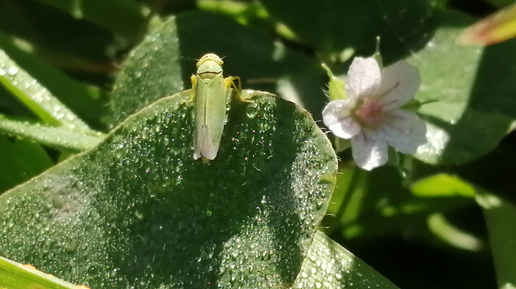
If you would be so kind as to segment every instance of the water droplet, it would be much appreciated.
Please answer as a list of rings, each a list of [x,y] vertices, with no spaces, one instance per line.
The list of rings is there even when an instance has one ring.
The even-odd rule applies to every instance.
[[[12,75],[16,75],[18,72],[19,71],[17,67],[10,67],[7,71],[8,74]]]
[[[255,105],[250,105],[247,110],[246,113],[247,117],[251,119],[255,118],[259,111],[258,107]]]
[[[135,212],[134,214],[137,219],[142,220],[144,219],[144,217],[143,213],[139,212],[140,211],[135,211]]]
[[[69,252],[75,252],[79,245],[79,242],[77,241],[68,241],[70,242],[66,242],[64,245],[65,250]]]

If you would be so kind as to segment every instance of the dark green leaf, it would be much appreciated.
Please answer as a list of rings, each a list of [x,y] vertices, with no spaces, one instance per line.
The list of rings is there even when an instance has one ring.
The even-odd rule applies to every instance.
[[[7,189],[11,188],[28,180],[38,174],[39,174],[54,164],[46,152],[40,145],[28,140],[20,140],[12,141],[3,136],[0,136],[0,158],[1,162],[0,169],[0,192],[4,192]]]
[[[261,2],[272,15],[285,24],[306,44],[326,55],[330,54],[341,54],[344,49],[348,48],[372,54],[374,50],[377,35],[381,37],[383,57],[390,62],[394,59],[399,59],[402,55],[406,55],[412,50],[416,49],[425,43],[430,35],[433,28],[432,20],[433,14],[432,1],[398,0],[385,1],[339,0],[322,1],[306,0],[296,1],[294,6],[291,1],[281,0],[262,0]]]
[[[130,39],[134,38],[136,33],[142,30],[145,23],[145,17],[149,12],[147,8],[139,2],[131,0],[111,0],[109,1],[99,0],[77,1],[71,0],[36,0],[59,9],[65,11],[73,17],[79,19],[84,19],[92,22],[114,33],[118,33]]]
[[[327,138],[317,127],[309,115],[292,104],[257,91],[244,91],[245,96],[252,97],[252,103],[233,102],[217,159],[208,163],[193,160],[192,138],[193,130],[190,90],[159,101],[129,118],[96,148],[59,164],[42,175],[0,196],[0,223],[9,224],[0,228],[0,254],[17,261],[32,264],[44,271],[74,282],[84,282],[95,288],[163,287],[172,288],[219,286],[225,288],[281,288],[282,284],[292,284],[297,276],[316,229],[326,210],[334,183],[336,167],[336,157]]]
[[[341,230],[344,237],[349,239],[358,238],[373,238],[378,236],[402,232],[406,233],[410,230],[415,234],[414,230],[426,233],[426,227],[420,225],[425,223],[428,216],[437,212],[446,212],[473,204],[471,193],[471,188],[463,184],[455,184],[457,188],[444,187],[432,188],[437,180],[430,179],[414,183],[414,193],[407,188],[403,186],[402,179],[398,171],[392,167],[382,167],[367,173],[357,168],[350,168],[340,169],[335,190],[332,197],[331,205],[328,210],[329,216],[325,219],[325,223],[334,225]],[[448,184],[440,182],[441,186],[448,186]]]
[[[240,76],[243,88],[250,88],[273,92],[285,99],[301,104],[317,116],[322,110],[324,79],[324,73],[319,64],[302,55],[291,51],[255,30],[242,26],[230,18],[212,13],[196,11],[182,14],[171,18],[147,37],[145,41],[132,52],[132,56],[120,71],[111,102],[112,118],[115,123],[122,120],[127,116],[157,99],[191,87],[190,76],[196,71],[195,62],[206,53],[213,52],[224,58],[224,75]],[[118,84],[124,82],[123,86]]]
[[[516,260],[516,223],[513,221],[516,220],[516,206],[488,192],[480,190],[477,196],[477,203],[482,207],[488,228],[489,238],[494,261],[494,265],[496,273],[498,288],[512,288],[516,287]]]
[[[29,0],[9,1],[0,1],[0,30],[4,32],[23,48],[44,58],[62,69],[82,73],[105,73],[113,70],[112,57],[122,49],[126,49],[129,43],[123,38],[117,43],[113,34],[90,22],[73,18],[72,16],[38,1]],[[89,1],[74,2],[78,4]]]

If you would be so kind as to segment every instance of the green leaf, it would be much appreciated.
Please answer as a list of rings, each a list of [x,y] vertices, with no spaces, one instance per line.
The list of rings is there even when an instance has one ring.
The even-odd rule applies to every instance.
[[[412,192],[402,184],[410,179],[403,180],[396,168],[387,166],[379,168],[367,173],[357,168],[343,168],[339,170],[336,188],[333,194],[328,211],[329,214],[324,223],[334,229],[342,230],[342,236],[347,239],[353,239],[357,238],[368,239],[384,235],[391,235],[395,233],[413,234],[418,233],[427,234],[426,222],[428,217],[435,213],[447,212],[473,204],[470,187],[456,179],[450,178],[435,178],[431,177],[416,182],[411,186]],[[451,183],[454,187],[448,187]]]
[[[420,112],[428,121],[428,144],[419,148],[417,157],[426,162],[434,164],[456,164],[471,161],[493,150],[509,131],[516,117],[516,102],[514,102],[513,92],[516,88],[516,74],[513,68],[516,62],[510,55],[516,48],[516,41],[510,41],[483,49],[474,47],[460,47],[454,43],[462,31],[462,27],[471,23],[471,19],[459,13],[442,11],[439,16],[440,27],[425,48],[414,55],[412,59],[414,64],[420,68],[422,82],[420,90],[415,97],[422,102],[433,101],[421,107]]]
[[[8,90],[19,100],[27,106],[43,123],[56,126],[61,125],[84,130],[89,130],[88,126],[83,122],[71,111],[56,98],[43,86],[13,60],[2,50],[0,50],[0,83]]]
[[[453,247],[463,250],[478,252],[482,250],[485,245],[483,241],[479,238],[468,232],[456,226],[448,220],[444,214],[438,213],[430,215],[427,219],[427,224],[430,231],[437,237],[442,241]]]
[[[4,192],[6,190],[24,182],[42,172],[54,164],[53,162],[46,152],[40,145],[25,139],[12,141],[5,137],[0,135],[0,160],[2,160],[0,167],[0,192]]]
[[[0,114],[0,133],[4,133],[21,137],[26,137],[37,142],[63,151],[74,152],[80,152],[96,146],[103,138],[103,134],[89,134],[69,128],[65,126],[54,127],[31,122],[12,120]]]
[[[432,1],[419,1],[409,0],[373,1],[349,0],[348,1],[332,0],[321,2],[306,0],[296,1],[294,7],[291,1],[283,0],[262,0],[261,2],[271,15],[287,26],[306,44],[314,48],[323,55],[323,61],[335,54],[340,55],[347,49],[351,48],[363,55],[371,55],[375,50],[376,37],[380,36],[382,44],[382,57],[389,62],[409,53],[411,49],[421,46],[428,38],[429,33],[433,28],[432,22],[433,12]]]
[[[0,288],[17,289],[35,288],[46,289],[76,289],[85,288],[61,280],[51,275],[45,274],[30,267],[12,261],[2,257],[0,257]]]
[[[469,197],[471,198],[475,196],[475,189],[469,184],[465,182],[459,178],[448,174],[441,173],[427,177],[412,184],[410,188],[413,194],[420,197],[454,197],[456,196]]]
[[[103,104],[99,100],[101,93],[99,89],[86,85],[75,80],[53,66],[39,58],[34,53],[30,53],[22,50],[13,44],[6,35],[0,33],[0,46],[14,63],[18,70],[22,69],[26,71],[30,77],[35,79],[47,90],[72,111],[78,115],[82,120],[95,123],[98,122],[99,114],[102,115],[104,110]]]
[[[242,88],[268,91],[276,94],[280,97],[297,103],[311,112],[318,118],[322,110],[325,97],[322,88],[324,84],[324,72],[318,63],[303,55],[290,50],[256,30],[240,25],[230,18],[213,13],[196,11],[181,14],[170,18],[146,37],[142,44],[135,49],[120,71],[115,86],[110,105],[112,112],[111,119],[113,123],[118,123],[134,112],[161,98],[191,87],[190,76],[196,71],[195,66],[196,60],[206,53],[211,52],[224,58],[224,75],[241,76]]]
[[[399,288],[384,277],[380,275],[373,269],[337,243],[333,241],[321,232],[316,232],[314,240],[303,265],[301,271],[292,288],[375,288],[392,289]]]
[[[144,5],[139,2],[131,0],[112,0],[108,1],[98,0],[81,1],[67,0],[36,0],[68,13],[75,18],[88,20],[114,33],[118,33],[130,39],[134,38],[136,33],[142,29],[145,23],[145,17],[149,10]]]
[[[489,0],[486,2],[488,2],[492,5],[496,6],[500,8],[502,8],[506,6],[508,6],[514,3],[514,1],[512,0]]]
[[[243,90],[244,97],[251,97],[252,103],[233,101],[217,158],[207,163],[193,160],[193,130],[191,92],[186,91],[161,100],[130,117],[97,147],[63,162],[36,178],[0,196],[0,222],[7,225],[0,227],[0,254],[19,262],[33,264],[41,270],[74,282],[83,282],[94,288],[118,287],[173,288],[217,286],[224,288],[282,288],[283,284],[292,284],[297,276],[314,234],[327,208],[336,173],[336,157],[327,138],[316,125],[308,113],[285,101],[257,91]]]
[[[493,256],[498,286],[498,288],[512,288],[516,287],[516,276],[514,273],[516,270],[516,224],[514,221],[516,218],[516,207],[515,205],[488,192],[479,189],[476,201],[482,207],[488,229],[489,239]]]

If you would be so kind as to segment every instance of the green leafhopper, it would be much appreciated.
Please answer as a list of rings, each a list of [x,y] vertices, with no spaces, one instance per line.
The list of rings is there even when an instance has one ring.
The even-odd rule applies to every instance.
[[[238,77],[230,77],[224,78],[222,66],[223,62],[221,58],[214,54],[208,53],[201,58],[197,63],[197,73],[191,77],[194,102],[195,116],[194,151],[194,159],[198,159],[202,156],[204,160],[213,160],[217,155],[226,120],[226,105],[233,88],[240,92],[240,88],[235,85],[235,79],[240,83]]]

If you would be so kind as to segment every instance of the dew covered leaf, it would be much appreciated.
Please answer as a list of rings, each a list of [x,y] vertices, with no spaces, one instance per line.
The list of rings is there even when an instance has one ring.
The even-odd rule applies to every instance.
[[[22,68],[10,57],[4,51],[0,49],[0,85],[2,85],[16,97],[21,102],[25,104],[43,123],[56,126],[61,125],[79,129],[88,130],[88,126],[63,104],[35,78],[34,78]]]
[[[202,288],[209,287],[232,288],[285,288],[297,284],[321,285],[318,274],[306,278],[299,274],[302,267],[331,275],[332,284],[353,285],[340,279],[353,280],[354,285],[369,284],[392,286],[367,266],[359,266],[340,248],[335,258],[325,258],[328,248],[335,245],[320,235],[312,242],[317,228],[326,211],[335,182],[336,157],[329,141],[306,111],[269,93],[248,89],[242,90],[242,96],[252,102],[232,101],[217,157],[209,163],[193,159],[193,110],[190,90],[164,97],[190,87],[190,76],[195,70],[195,59],[209,51],[225,57],[224,75],[241,76],[243,88],[261,88],[309,98],[322,93],[320,87],[323,74],[317,64],[222,16],[201,12],[181,14],[166,21],[137,47],[123,66],[116,82],[111,104],[113,124],[121,123],[98,146],[65,161],[25,184],[5,193],[0,198],[0,254],[19,262],[28,263],[71,282],[84,283],[93,288]],[[201,43],[189,34],[193,31],[205,31],[207,27],[228,33],[206,34]],[[320,271],[337,262],[336,271]],[[250,41],[230,42],[237,36]],[[252,44],[247,50],[242,43]],[[313,254],[309,262],[306,254]]]
[[[94,133],[90,131],[79,131],[63,126],[49,126],[27,121],[21,121],[9,118],[0,114],[0,133],[28,138],[39,143],[64,151],[73,152],[80,152],[95,146],[102,140],[103,136],[101,133]]]
[[[65,161],[25,184],[3,194],[0,198],[0,254],[16,261],[33,264],[39,269],[72,282],[83,282],[94,288],[127,288],[131,287],[160,288],[201,288],[214,284],[226,288],[276,288],[293,283],[299,271],[316,229],[326,210],[334,184],[336,169],[336,157],[328,140],[306,111],[269,94],[245,89],[243,95],[252,99],[251,103],[233,101],[217,158],[207,163],[193,160],[193,132],[191,92],[186,91],[161,100],[132,116],[109,135],[98,147]]]
[[[93,94],[88,93],[86,86],[72,79],[34,56],[14,46],[4,35],[0,33],[0,111],[0,135],[0,193],[40,173],[54,163],[51,158],[39,143],[70,152],[77,152],[93,147],[102,139],[102,135],[90,129],[87,124],[76,115],[74,111],[61,101],[64,97],[70,103],[71,98],[78,107],[99,113],[99,105],[94,105]],[[12,118],[2,113],[10,114],[17,111],[20,115]],[[12,137],[23,138],[14,140]]]
[[[32,266],[28,265],[25,265],[0,257],[0,288],[19,289],[31,288],[48,289],[85,289],[85,287],[81,287],[61,280],[49,274],[45,274],[39,271]]]
[[[5,52],[9,59],[2,59],[5,73],[3,75],[9,75],[8,79],[11,83],[16,81],[16,86],[32,96],[37,102],[40,97],[41,101],[46,99],[47,104],[41,104],[42,107],[51,112],[56,111],[53,115],[64,122],[69,122],[78,128],[86,128],[84,122],[97,124],[99,115],[103,114],[104,108],[100,101],[101,95],[101,90],[93,86],[84,84],[69,76],[60,70],[41,59],[33,52],[24,51],[19,47],[13,44],[11,39],[0,31],[0,48]],[[15,77],[16,71],[22,71],[23,77]],[[54,97],[58,99],[60,103],[53,101]],[[38,111],[34,111],[38,115]]]
[[[299,275],[293,287],[291,288],[371,288],[394,289],[399,288],[391,282],[337,243],[333,241],[322,232],[317,232]]]

